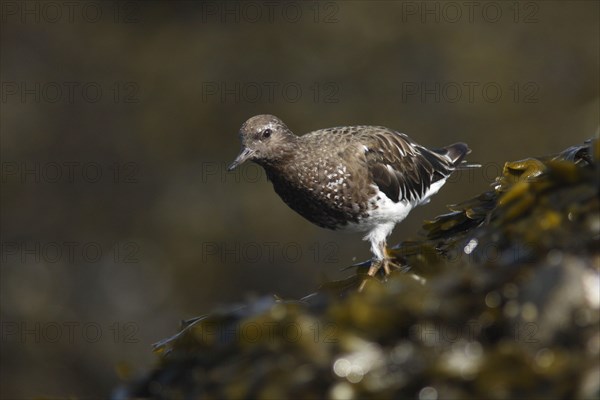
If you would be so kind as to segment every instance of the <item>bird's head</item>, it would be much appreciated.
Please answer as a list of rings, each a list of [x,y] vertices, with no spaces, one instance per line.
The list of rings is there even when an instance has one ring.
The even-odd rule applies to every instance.
[[[292,147],[295,139],[297,138],[280,119],[272,115],[265,114],[255,116],[247,120],[241,127],[239,133],[241,141],[242,147],[241,151],[237,157],[228,168],[229,172],[246,161],[250,160],[262,165],[267,165],[275,163],[287,154]]]

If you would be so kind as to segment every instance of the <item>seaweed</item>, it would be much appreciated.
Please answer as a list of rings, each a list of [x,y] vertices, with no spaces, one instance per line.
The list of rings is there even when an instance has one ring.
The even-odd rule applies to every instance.
[[[599,140],[593,139],[554,155],[507,162],[489,191],[449,207],[450,212],[425,222],[423,240],[402,242],[389,251],[403,267],[386,277],[369,280],[363,292],[356,291],[370,262],[352,266],[356,273],[341,281],[329,282],[300,300],[265,297],[217,311],[183,323],[179,333],[154,345],[159,359],[154,370],[114,391],[114,399],[145,397],[160,399],[234,398],[453,398],[600,398],[600,281]]]

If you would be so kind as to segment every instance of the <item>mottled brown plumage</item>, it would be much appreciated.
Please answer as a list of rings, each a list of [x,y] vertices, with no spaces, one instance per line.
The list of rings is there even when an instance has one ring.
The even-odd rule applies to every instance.
[[[231,165],[230,170],[247,160],[254,161],[264,168],[278,195],[293,209],[311,222],[328,229],[346,229],[368,232],[364,239],[370,239],[376,260],[381,261],[385,259],[385,240],[397,222],[401,221],[414,206],[425,203],[443,184],[447,178],[469,152],[468,148],[463,142],[435,150],[429,150],[411,140],[407,135],[379,126],[355,126],[328,128],[297,136],[277,117],[270,115],[258,115],[245,122],[240,129],[242,152]]]

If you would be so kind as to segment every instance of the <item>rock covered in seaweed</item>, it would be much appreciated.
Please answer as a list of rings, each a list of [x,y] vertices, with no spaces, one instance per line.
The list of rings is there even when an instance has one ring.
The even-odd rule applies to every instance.
[[[394,248],[393,254],[409,271],[396,271],[384,284],[374,279],[361,294],[355,290],[365,271],[340,282],[331,282],[300,301],[262,298],[185,323],[179,334],[156,345],[161,360],[155,370],[115,391],[114,398],[148,397],[157,399],[234,398],[452,398],[600,398],[600,337],[599,204],[600,141],[592,140],[554,156],[533,158],[507,163],[490,191],[448,208],[452,211],[424,224],[426,236],[422,241],[405,242]]]

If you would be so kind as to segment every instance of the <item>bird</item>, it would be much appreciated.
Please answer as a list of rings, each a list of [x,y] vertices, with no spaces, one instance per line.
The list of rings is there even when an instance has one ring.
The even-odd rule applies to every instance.
[[[247,161],[252,161],[263,168],[275,191],[288,206],[312,223],[331,230],[364,233],[363,239],[369,241],[372,254],[371,265],[367,274],[372,277],[383,267],[386,276],[390,274],[392,267],[396,267],[387,250],[387,239],[397,224],[406,218],[410,211],[416,206],[428,203],[432,195],[436,194],[454,170],[467,163],[464,159],[470,152],[469,146],[461,142],[436,149],[429,149],[416,143],[407,135],[386,127],[365,125],[335,127],[316,130],[297,137],[282,120],[273,115],[263,114],[251,117],[243,123],[239,131],[242,151],[228,167],[229,172]],[[359,291],[365,286],[366,278],[360,286]]]

